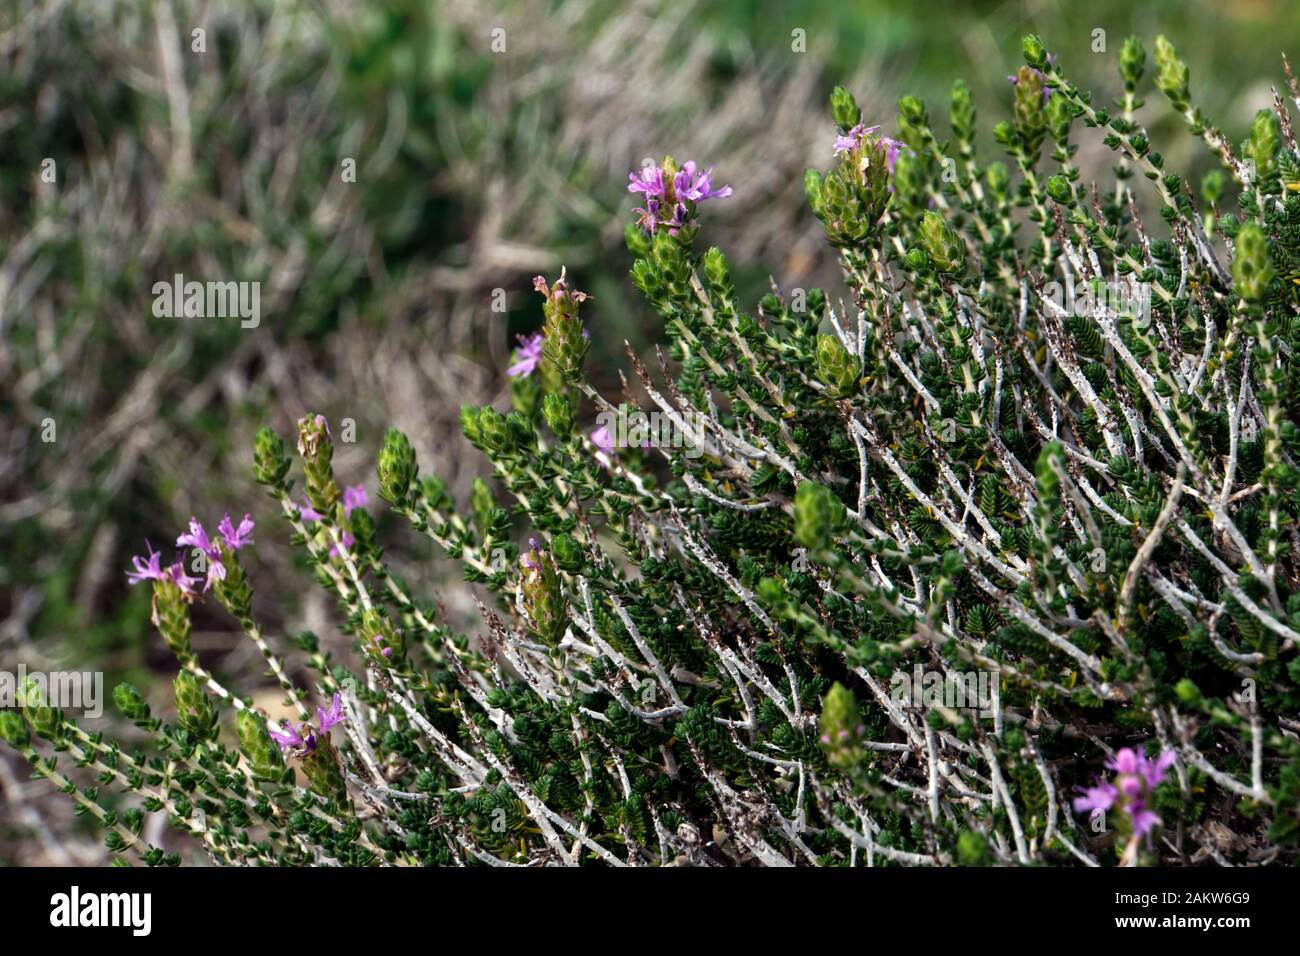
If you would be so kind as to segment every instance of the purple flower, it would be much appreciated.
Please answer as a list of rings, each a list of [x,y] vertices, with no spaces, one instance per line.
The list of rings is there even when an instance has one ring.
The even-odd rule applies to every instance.
[[[252,544],[251,535],[255,524],[249,515],[245,514],[237,529],[233,525],[230,516],[226,514],[218,526],[218,530],[227,545],[232,551],[236,551],[246,545]]]
[[[225,580],[226,571],[222,562],[220,548],[216,543],[210,539],[205,529],[193,516],[189,524],[189,533],[180,535],[176,541],[177,546],[193,547],[203,554],[207,563],[207,576],[203,591],[209,590],[214,581]]]
[[[652,235],[661,227],[667,227],[674,236],[681,229],[691,225],[695,212],[695,204],[710,199],[731,196],[733,191],[730,185],[715,189],[712,184],[712,167],[702,171],[694,161],[688,161],[679,169],[673,171],[671,182],[667,181],[664,166],[655,167],[648,164],[629,174],[629,191],[646,195],[646,205],[635,209],[638,227]],[[672,219],[665,218],[666,210],[671,207]]]
[[[883,137],[879,140],[886,145],[886,159],[888,172],[893,175],[896,161],[901,151],[907,147],[903,142],[887,137]]]
[[[166,576],[160,565],[160,552],[155,552],[150,543],[146,540],[147,557],[143,558],[139,556],[133,556],[132,560],[135,570],[127,572],[129,584],[134,585],[146,580],[165,580]]]
[[[1134,833],[1138,836],[1148,835],[1161,822],[1160,818],[1155,812],[1145,808],[1143,802],[1137,801],[1128,808],[1132,821]]]
[[[195,585],[199,583],[200,579],[187,575],[182,563],[178,561],[164,569],[164,579],[172,582],[180,589],[185,596],[192,598],[196,595]]]
[[[531,549],[521,555],[520,562],[522,567],[531,572],[536,572],[540,571],[540,560],[544,550],[539,545],[536,536],[530,536],[529,543]]]
[[[190,546],[198,549],[206,554],[212,550],[214,546],[204,528],[196,519],[192,517],[189,524],[189,532],[178,537],[176,546]]]
[[[1141,771],[1146,781],[1148,789],[1153,789],[1163,782],[1168,770],[1172,767],[1176,760],[1176,755],[1174,751],[1163,751],[1155,761],[1147,761],[1144,756]]]
[[[1176,760],[1174,751],[1163,751],[1153,762],[1141,749],[1123,748],[1107,763],[1108,767],[1117,772],[1116,784],[1128,795],[1135,798],[1156,788],[1164,779],[1168,770]]]
[[[344,531],[341,536],[343,548],[350,552],[355,542],[355,536],[350,532]],[[336,557],[340,555],[340,547],[336,544],[331,547],[329,554],[330,557]]]
[[[1053,91],[1051,87],[1046,84],[1046,76],[1042,71],[1035,68],[1031,68],[1031,72],[1043,82],[1043,99],[1045,104],[1050,98]],[[1013,86],[1018,84],[1018,77],[1015,75],[1010,75],[1006,78]],[[1047,61],[1050,65],[1055,63],[1055,54],[1047,54]]]
[[[529,336],[516,336],[520,344],[516,354],[517,361],[507,369],[507,374],[511,377],[520,377],[532,374],[541,362],[544,337],[540,332]]]
[[[695,161],[687,161],[674,177],[674,190],[679,203],[682,199],[699,202],[706,199],[726,197],[732,195],[732,188],[728,185],[714,191],[711,186],[712,167],[705,171],[697,173]]]
[[[630,173],[628,191],[634,193],[643,193],[649,198],[664,198],[665,194],[664,174],[662,168],[648,163],[640,169],[640,175],[636,172]]]
[[[1091,812],[1108,810],[1117,806],[1129,816],[1134,835],[1149,837],[1154,828],[1161,823],[1160,817],[1147,806],[1155,789],[1161,784],[1177,757],[1173,751],[1164,751],[1154,760],[1149,759],[1141,748],[1121,748],[1105,765],[1117,774],[1113,782],[1099,781],[1095,787],[1078,789],[1084,795],[1073,800],[1075,812]]]
[[[652,235],[656,232],[658,224],[658,211],[661,203],[656,199],[649,199],[645,208],[636,207],[633,211],[638,214],[637,223],[638,227]]]
[[[268,728],[269,735],[284,751],[291,748],[301,746],[304,742],[299,730],[294,728],[287,720],[283,724],[280,732]]]
[[[283,751],[297,750],[300,756],[305,756],[313,752],[316,748],[316,736],[309,724],[299,724],[295,727],[286,721],[282,724],[281,733],[268,728],[268,733],[279,745]]]
[[[860,123],[852,128],[847,134],[838,135],[834,144],[834,155],[840,155],[851,151],[860,146],[867,136],[879,129],[879,125],[868,127]]]
[[[678,202],[674,207],[674,214],[672,219],[661,224],[668,227],[670,235],[677,235],[679,229],[688,224],[688,211],[684,204]]]
[[[580,304],[590,298],[585,292],[570,289],[567,282],[567,269],[562,266],[560,278],[550,285],[542,275],[534,276],[533,285],[535,290],[547,298],[549,305],[566,307],[570,305]]]
[[[837,136],[834,145],[834,155],[840,155],[849,153],[867,145],[869,136],[881,127],[877,126],[867,127],[859,123],[847,133]],[[897,158],[901,151],[907,148],[905,143],[889,137],[875,137],[875,145],[884,144],[886,151],[886,161],[888,172],[893,175]],[[870,160],[869,156],[864,156],[864,167]]]
[[[349,515],[357,508],[365,506],[368,502],[368,496],[363,484],[346,487],[343,494],[343,498],[345,513]]]
[[[1102,780],[1097,786],[1089,788],[1080,788],[1084,796],[1073,799],[1073,805],[1076,812],[1090,812],[1096,810],[1109,810],[1119,797],[1119,792],[1114,786]]]
[[[346,716],[342,711],[340,694],[335,692],[328,710],[317,707],[317,712],[319,720],[320,734],[327,734],[332,727],[346,720]]]
[[[602,451],[608,454],[614,453],[614,441],[607,427],[602,425],[594,430],[590,436],[593,443]]]
[[[350,515],[356,508],[365,506],[368,502],[368,494],[365,489],[364,485],[347,486],[343,493],[343,502],[346,515]],[[312,507],[310,503],[303,503],[299,508],[299,515],[301,520],[307,523],[311,523],[321,521],[323,516]]]

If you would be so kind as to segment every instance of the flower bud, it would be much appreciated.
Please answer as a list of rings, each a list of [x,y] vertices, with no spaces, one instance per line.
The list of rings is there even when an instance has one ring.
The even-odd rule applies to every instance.
[[[1032,159],[1036,157],[1046,131],[1047,123],[1044,100],[1044,81],[1042,72],[1024,65],[1016,72],[1013,101],[1013,128],[1018,135],[1025,150]]]
[[[555,536],[552,541],[552,552],[557,566],[562,570],[572,573],[577,573],[581,571],[586,561],[586,555],[580,544],[571,534],[561,533]]]
[[[1246,155],[1254,162],[1256,174],[1255,182],[1264,183],[1277,172],[1277,157],[1281,141],[1281,130],[1278,118],[1272,110],[1262,109],[1257,112],[1244,150]]]
[[[281,488],[290,467],[290,462],[285,452],[283,440],[269,428],[261,428],[256,435],[254,445],[254,475],[258,483],[277,489]]]
[[[970,830],[963,830],[958,834],[957,845],[957,861],[960,866],[986,866],[992,861],[993,857],[987,842],[980,834]]]
[[[542,275],[534,278],[534,286],[544,297],[543,358],[566,385],[577,385],[581,380],[581,367],[589,347],[579,315],[579,305],[589,297],[584,292],[569,290],[564,269],[560,277],[553,285],[548,285]],[[664,165],[666,178],[671,160],[666,158]]]
[[[1256,223],[1247,223],[1238,230],[1235,241],[1235,255],[1232,267],[1235,290],[1242,299],[1248,302],[1260,302],[1274,275],[1274,269],[1266,235]]]
[[[823,174],[818,170],[812,168],[805,171],[804,182],[804,191],[810,207],[814,213],[819,219],[823,218],[822,211]]]
[[[704,268],[705,278],[709,289],[716,295],[724,299],[730,299],[734,294],[729,268],[725,255],[716,247],[711,247],[704,256]]]
[[[188,605],[188,597],[173,580],[159,580],[154,583],[152,620],[167,647],[183,662],[191,659],[190,634],[191,628]]]
[[[476,447],[480,449],[484,448],[482,432],[479,425],[482,413],[482,408],[470,405],[463,405],[460,412],[460,423],[463,434]]]
[[[285,765],[281,749],[271,738],[264,717],[256,711],[241,709],[236,713],[236,729],[241,751],[247,760],[255,776],[260,778],[279,779],[283,773]]]
[[[819,380],[826,384],[835,397],[845,397],[856,390],[860,372],[860,366],[857,360],[839,341],[834,335],[818,335],[816,354],[816,369]]]
[[[813,210],[823,224],[828,240],[837,245],[850,247],[859,246],[874,238],[876,225],[883,214],[890,198],[890,146],[887,142],[864,134],[857,144],[842,153],[840,165],[821,178],[820,196],[812,202]],[[805,187],[812,185],[813,177],[806,177]]]
[[[318,795],[337,803],[345,803],[347,799],[346,785],[337,754],[327,734],[320,734],[316,737],[315,748],[302,757],[301,768],[311,790]]]
[[[832,116],[835,122],[843,132],[847,132],[861,121],[861,112],[854,97],[845,87],[837,85],[832,92],[831,97]]]
[[[779,578],[765,576],[759,580],[755,590],[758,596],[768,605],[778,605],[786,601],[788,594],[786,586]]]
[[[1071,204],[1072,198],[1069,181],[1065,176],[1057,174],[1050,177],[1045,184],[1046,193],[1056,202],[1065,205]]]
[[[963,272],[965,265],[965,246],[959,234],[947,225],[941,215],[931,209],[923,216],[919,232],[921,244],[936,269],[941,273],[956,274]]]
[[[1158,35],[1155,42],[1154,56],[1157,70],[1155,80],[1156,85],[1171,101],[1176,109],[1183,110],[1187,109],[1189,94],[1189,70],[1185,63],[1179,59],[1175,49],[1165,36]]]
[[[794,536],[797,542],[813,551],[827,550],[832,542],[832,535],[838,525],[844,510],[843,506],[829,489],[815,482],[805,481],[798,486],[794,504]]]
[[[410,442],[402,432],[395,428],[390,428],[386,434],[384,444],[379,455],[377,465],[380,495],[392,504],[401,506],[405,503],[418,473],[416,454]]]
[[[830,764],[839,770],[849,770],[861,762],[864,752],[860,745],[865,735],[865,729],[861,722],[857,703],[854,693],[836,681],[823,699],[819,730],[819,743]]]
[[[1206,173],[1201,182],[1201,193],[1206,205],[1216,205],[1227,187],[1227,179],[1222,169],[1213,169]]]
[[[1146,59],[1146,53],[1140,37],[1130,36],[1125,39],[1119,54],[1121,75],[1127,89],[1135,88],[1145,71]]]
[[[19,715],[10,711],[0,712],[0,738],[16,749],[24,750],[29,746],[30,740],[27,728]]]
[[[950,123],[955,133],[960,140],[968,142],[974,138],[976,122],[976,111],[970,88],[962,80],[958,80],[953,83],[951,90],[950,111]]]
[[[512,432],[506,417],[490,407],[485,407],[480,410],[478,418],[478,427],[483,449],[492,452],[505,452],[511,449]]]
[[[376,528],[374,520],[365,508],[359,506],[354,508],[351,514],[347,519],[354,537],[354,542],[351,549],[354,553],[364,555],[369,552],[374,552],[376,548]]]
[[[151,720],[151,709],[138,689],[132,685],[124,682],[114,688],[113,696],[115,704],[124,717],[137,723]]]
[[[508,447],[517,450],[526,450],[531,448],[535,445],[536,434],[530,420],[517,411],[511,411],[504,416],[509,435]]]
[[[992,162],[985,171],[985,180],[991,192],[995,195],[1000,197],[1006,195],[1010,182],[1010,175],[1008,167],[1002,162]]]
[[[1027,64],[1034,69],[1041,70],[1046,66],[1048,62],[1046,50],[1040,38],[1036,35],[1031,34],[1024,37],[1022,41],[1022,51]]]
[[[218,547],[220,551],[222,563],[226,573],[224,579],[216,579],[212,590],[219,603],[241,622],[251,619],[251,603],[253,590],[236,552],[228,547],[224,542],[219,542]]]
[[[326,419],[321,414],[304,416],[298,423],[299,430],[298,449],[304,463],[305,487],[307,498],[314,510],[323,515],[332,515],[340,496],[340,491],[334,479],[332,468],[332,438]]]
[[[486,536],[492,525],[492,517],[497,507],[495,498],[488,484],[481,477],[475,477],[471,483],[470,506],[480,531]]]
[[[32,732],[38,736],[56,743],[62,740],[64,727],[64,716],[62,710],[48,706],[47,699],[40,685],[34,680],[29,678],[22,690],[21,704],[23,709],[23,716]]]
[[[535,539],[531,543],[531,548],[521,556],[521,586],[525,611],[534,632],[543,643],[552,648],[557,647],[567,628],[568,620],[568,610],[559,575],[552,556],[538,545]]]
[[[912,95],[905,95],[899,99],[898,107],[901,121],[912,126],[923,126],[928,125],[928,115],[923,101]]]
[[[177,674],[173,684],[177,714],[177,720],[181,727],[200,739],[206,739],[214,734],[217,722],[217,712],[202,682],[199,678],[187,671],[182,671]]]
[[[894,194],[899,204],[906,209],[915,210],[924,210],[928,207],[932,185],[932,173],[929,161],[911,152],[904,152],[897,157],[892,182]]]
[[[575,419],[572,404],[568,396],[560,392],[553,392],[546,395],[543,404],[543,415],[547,425],[560,441],[567,442],[572,437],[575,426]]]
[[[1053,140],[1063,147],[1067,146],[1071,126],[1075,117],[1074,109],[1066,98],[1062,96],[1056,96],[1049,100],[1046,107],[1048,127]]]
[[[361,630],[362,634],[362,650],[371,658],[388,662],[400,657],[404,650],[404,640],[402,632],[396,627],[390,619],[374,608],[363,613]]]

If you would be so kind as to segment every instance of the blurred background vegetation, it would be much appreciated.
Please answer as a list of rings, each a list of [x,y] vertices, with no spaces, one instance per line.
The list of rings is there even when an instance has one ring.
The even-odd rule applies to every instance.
[[[774,279],[783,286],[834,285],[834,266],[802,201],[802,170],[828,164],[833,136],[825,99],[837,81],[853,89],[868,119],[894,132],[897,96],[915,92],[941,121],[953,79],[965,79],[982,109],[985,156],[996,157],[989,128],[1006,114],[1022,34],[1039,32],[1062,66],[1103,103],[1117,93],[1116,53],[1125,35],[1168,35],[1192,69],[1192,88],[1204,111],[1236,142],[1281,77],[1281,52],[1300,54],[1300,7],[1290,0],[1096,2],[705,2],[701,0],[367,0],[173,0],[10,0],[0,5],[0,669],[106,669],[106,687],[130,678],[166,712],[172,661],[150,632],[147,590],[127,588],[123,571],[148,538],[166,554],[186,520],[250,511],[260,524],[252,563],[259,613],[282,648],[304,628],[338,652],[347,647],[321,594],[314,592],[250,475],[251,435],[265,423],[285,434],[307,409],[356,421],[356,443],[339,444],[340,479],[373,487],[373,458],[388,425],[411,435],[424,468],[439,473],[462,502],[482,464],[457,432],[460,404],[509,401],[504,371],[514,337],[541,324],[531,276],[567,268],[578,286],[591,293],[592,368],[605,392],[618,391],[623,340],[644,351],[658,332],[632,292],[620,236],[628,217],[627,170],[663,153],[712,165],[736,195],[708,207],[703,240],[724,247],[751,301]],[[64,806],[0,754],[0,863],[97,862],[100,852]],[[156,319],[151,286],[180,273],[188,279],[261,282],[261,325],[245,330],[236,319]],[[220,614],[197,610],[195,644],[209,667],[249,694],[268,686],[259,657]],[[1199,177],[1210,161],[1150,87],[1141,114],[1171,167]],[[464,615],[469,599],[420,541],[388,534],[391,550],[416,582]],[[1091,142],[1079,152],[1085,176],[1111,160]],[[341,175],[346,159],[356,160],[356,182]],[[40,175],[52,158],[55,182]]]

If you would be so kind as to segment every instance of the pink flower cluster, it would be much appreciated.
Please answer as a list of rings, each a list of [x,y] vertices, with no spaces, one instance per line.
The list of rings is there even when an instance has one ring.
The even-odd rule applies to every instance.
[[[343,502],[346,515],[350,516],[356,508],[363,507],[368,504],[368,495],[363,485],[353,485],[345,488],[343,494]],[[312,523],[322,521],[322,516],[308,502],[299,506],[299,516],[306,523]],[[345,547],[350,549],[355,542],[355,536],[345,530],[342,534],[342,540]],[[334,544],[329,553],[331,558],[338,555],[338,546]]]
[[[198,550],[203,556],[206,564],[206,579],[192,577],[186,573],[183,562],[179,559],[165,568],[161,566],[161,553],[153,550],[151,545],[146,539],[146,555],[131,558],[135,570],[127,572],[129,584],[134,585],[147,580],[169,581],[177,585],[186,596],[193,597],[196,593],[195,586],[203,579],[203,591],[208,591],[214,582],[226,579],[226,572],[220,548],[221,540],[232,552],[252,543],[253,521],[246,513],[237,528],[227,513],[218,525],[219,540],[210,536],[202,524],[195,518],[191,518],[188,532],[177,537],[176,546]]]
[[[269,733],[284,752],[294,751],[297,756],[304,757],[315,751],[319,735],[327,735],[331,728],[347,719],[342,710],[340,694],[334,693],[329,710],[317,708],[319,729],[315,729],[308,723],[301,723],[294,725],[287,721],[282,722],[280,731],[270,730]]]
[[[1094,787],[1079,788],[1083,796],[1074,799],[1073,805],[1076,812],[1106,811],[1118,805],[1129,816],[1135,836],[1147,835],[1149,841],[1151,831],[1161,823],[1160,817],[1150,808],[1152,794],[1176,759],[1174,751],[1164,751],[1154,760],[1150,760],[1141,749],[1122,748],[1105,765],[1117,774],[1113,782],[1100,779]]]
[[[864,165],[870,161],[869,154],[863,151],[863,147],[874,143],[884,143],[886,150],[886,162],[888,171],[892,176],[897,158],[901,151],[907,147],[903,142],[889,137],[871,137],[881,127],[877,126],[868,127],[863,124],[857,124],[846,134],[837,135],[834,145],[834,155],[839,156],[857,151],[861,153]]]
[[[507,374],[511,377],[523,377],[533,373],[541,362],[544,339],[543,333],[537,332],[530,336],[518,336],[519,346],[516,352],[516,361],[507,370]]]
[[[670,235],[677,235],[678,230],[691,224],[695,203],[714,198],[722,198],[732,195],[732,188],[728,185],[715,190],[712,186],[712,167],[700,171],[694,161],[688,161],[667,180],[662,166],[645,165],[641,170],[630,173],[628,191],[646,196],[646,207],[634,209],[638,216],[638,226],[652,235],[661,227],[668,227]]]

